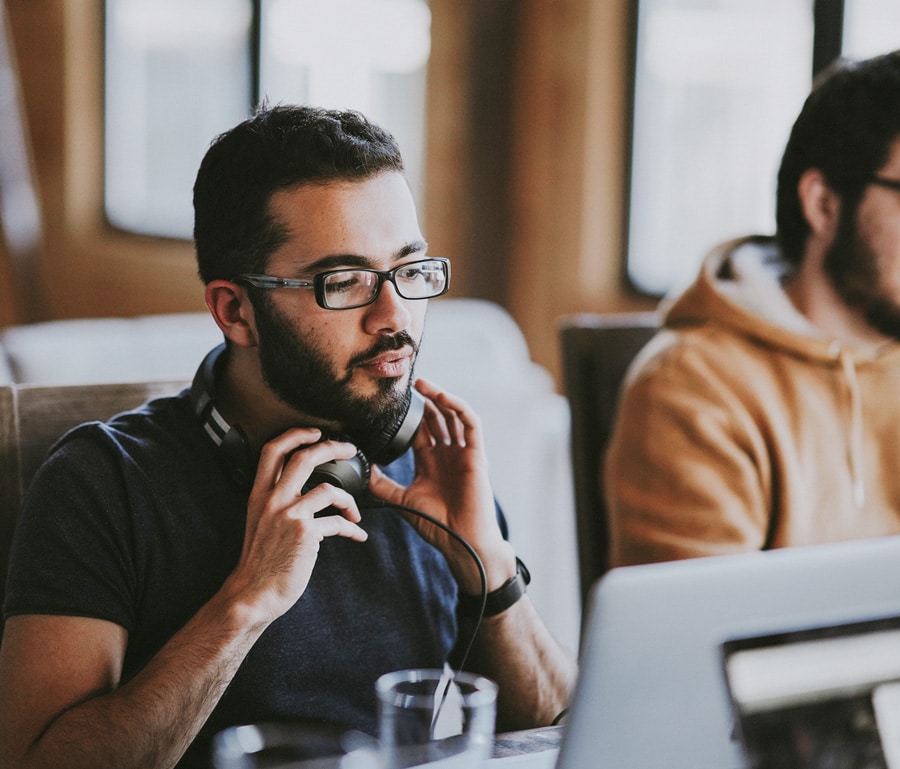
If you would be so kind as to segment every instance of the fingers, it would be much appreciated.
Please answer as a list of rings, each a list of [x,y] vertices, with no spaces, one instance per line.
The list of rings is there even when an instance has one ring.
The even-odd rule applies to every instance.
[[[355,499],[345,490],[324,482],[301,496],[294,498],[284,510],[285,514],[290,518],[301,519],[315,518],[321,513],[328,511],[336,511],[338,515],[328,515],[327,517],[343,518],[350,522],[357,523],[362,519]]]
[[[273,488],[284,479],[285,484],[292,485],[300,479],[301,488],[317,465],[336,459],[348,459],[354,456],[356,451],[355,447],[348,443],[330,440],[321,441],[321,430],[315,428],[294,428],[286,431],[263,446],[257,470],[256,481],[264,487]]]
[[[313,470],[319,465],[334,460],[349,459],[355,455],[356,449],[350,444],[337,441],[321,441],[321,431],[313,428],[296,428],[287,431],[265,444],[262,448],[248,508],[247,535],[253,537],[266,518],[283,515],[288,518],[313,519],[319,513],[330,508],[337,510],[339,515],[330,517],[355,525],[361,518],[356,501],[345,491],[329,484],[321,484],[303,494],[303,490]],[[362,542],[367,536],[360,527],[341,530],[340,534]]]
[[[426,399],[425,419],[430,437],[434,444],[466,446],[477,448],[481,446],[481,422],[478,416],[464,400],[445,392],[426,380],[418,379],[415,387]]]
[[[315,519],[318,534],[321,538],[325,538],[335,536],[339,536],[354,540],[358,542],[363,542],[367,540],[368,536],[367,532],[356,524],[339,515],[334,515]]]
[[[320,545],[324,539],[338,536],[359,542],[367,541],[368,533],[349,518],[351,509],[357,518],[354,500],[345,492],[326,483],[297,499],[285,509],[268,504],[261,510],[248,510],[247,530],[238,564],[231,576],[238,591],[268,619],[279,617],[292,606],[305,591],[319,557]],[[330,506],[338,508],[342,514],[317,518],[313,510]]]
[[[253,491],[271,490],[281,477],[285,462],[285,458],[288,453],[305,445],[313,444],[321,438],[321,430],[314,428],[297,428],[283,433],[263,446],[261,451],[253,486]]]
[[[352,444],[333,440],[321,441],[321,431],[315,428],[295,428],[286,431],[263,446],[260,454],[254,486],[262,489],[271,490],[280,485],[299,492],[317,466],[333,460],[349,459],[356,455],[356,449]]]

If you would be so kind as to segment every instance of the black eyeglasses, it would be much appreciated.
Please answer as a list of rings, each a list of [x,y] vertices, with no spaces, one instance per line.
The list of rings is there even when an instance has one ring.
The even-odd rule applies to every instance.
[[[872,184],[900,192],[900,180],[891,179],[877,175],[875,175],[868,181]]]
[[[246,273],[236,276],[232,281],[266,289],[285,288],[314,288],[317,305],[325,309],[338,310],[359,308],[371,304],[376,300],[385,281],[391,281],[400,297],[407,299],[426,299],[436,297],[448,292],[450,277],[450,259],[436,257],[430,258],[402,264],[389,271],[382,271],[366,268],[359,268],[332,270],[317,274],[309,281]]]

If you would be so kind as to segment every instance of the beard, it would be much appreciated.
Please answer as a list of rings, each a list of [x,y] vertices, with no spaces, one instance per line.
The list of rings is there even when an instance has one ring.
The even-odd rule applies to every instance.
[[[367,350],[352,357],[343,378],[336,373],[323,345],[308,341],[294,331],[290,323],[280,316],[267,300],[263,299],[254,306],[259,335],[258,350],[263,380],[287,405],[322,422],[337,423],[371,462],[381,464],[390,459],[384,452],[409,409],[411,397],[412,367],[408,381],[404,384],[400,379],[379,379],[377,393],[368,397],[355,394],[350,386],[355,367],[380,353],[411,347],[413,366],[418,352],[418,343],[405,331],[382,336]]]
[[[841,212],[841,218],[835,238],[825,255],[824,268],[836,292],[848,307],[859,312],[870,326],[882,334],[895,340],[900,340],[900,304],[884,289],[878,257],[869,244],[860,234],[857,222],[857,205]]]

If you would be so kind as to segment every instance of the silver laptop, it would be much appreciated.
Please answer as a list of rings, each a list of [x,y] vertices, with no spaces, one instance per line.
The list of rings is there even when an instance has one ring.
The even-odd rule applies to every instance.
[[[738,769],[748,765],[739,741],[722,665],[722,644],[731,639],[900,614],[900,536],[853,542],[613,569],[594,586],[587,607],[581,653],[581,668],[556,769]]]

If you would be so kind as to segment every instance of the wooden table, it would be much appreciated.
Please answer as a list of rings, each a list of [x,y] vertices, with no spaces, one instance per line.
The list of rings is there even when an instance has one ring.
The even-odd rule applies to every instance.
[[[495,738],[492,757],[496,758],[540,752],[552,749],[558,749],[562,738],[564,726],[560,725],[498,734]]]

